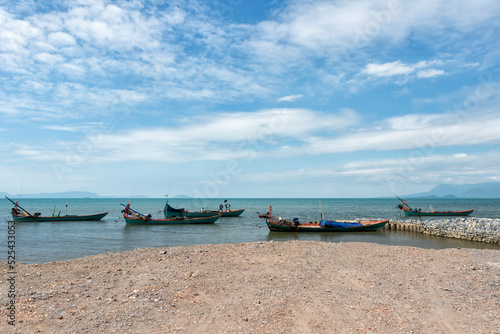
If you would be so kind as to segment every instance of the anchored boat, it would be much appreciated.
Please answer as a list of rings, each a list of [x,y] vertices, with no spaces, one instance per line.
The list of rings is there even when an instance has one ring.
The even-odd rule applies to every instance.
[[[224,204],[220,204],[219,206],[219,210],[217,211],[209,211],[215,214],[219,214],[222,217],[237,217],[241,215],[245,210],[246,209],[231,210],[231,206],[228,202],[227,204],[227,200],[228,199],[224,200]]]
[[[126,205],[122,204],[126,208],[123,210],[124,218],[127,224],[159,225],[178,224],[212,224],[216,222],[220,217],[219,215],[214,216],[202,217],[192,217],[180,216],[169,218],[159,219],[155,219],[149,215],[142,214],[130,208],[130,203]]]
[[[6,196],[5,196],[8,200],[14,204],[14,208],[12,210],[12,216],[14,221],[19,222],[43,222],[66,221],[79,221],[100,220],[106,216],[108,212],[98,213],[96,214],[82,215],[64,214],[66,215],[54,214],[51,216],[42,216],[41,213],[37,212],[33,214],[30,213],[19,205],[18,202],[15,202]]]
[[[180,217],[191,217],[195,218],[206,217],[211,217],[217,215],[224,217],[236,217],[241,215],[246,209],[232,210],[230,204],[227,204],[227,200],[224,201],[225,205],[220,204],[218,211],[201,209],[200,211],[190,211],[183,208],[179,209],[174,208],[168,204],[168,199],[164,208],[164,214],[165,218]]]
[[[289,220],[274,216],[272,213],[272,206],[270,206],[268,212],[263,215],[259,215],[260,218],[266,218],[266,223],[270,231],[299,232],[350,232],[373,231],[377,231],[386,225],[390,220],[356,220],[352,221],[340,220],[322,220],[318,222],[312,222],[302,223],[296,218]]]
[[[397,198],[401,200],[402,204],[398,204],[397,208],[403,211],[405,216],[469,216],[475,209],[464,210],[458,211],[436,211],[431,206],[431,211],[423,211],[417,208],[413,209],[408,205],[406,201],[396,196]]]

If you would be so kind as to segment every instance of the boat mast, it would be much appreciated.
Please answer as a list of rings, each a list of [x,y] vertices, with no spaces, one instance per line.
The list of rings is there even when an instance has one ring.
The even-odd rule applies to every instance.
[[[147,216],[143,214],[130,208],[130,206],[128,206],[128,210],[129,210],[143,217],[145,217]],[[127,208],[127,205],[125,205],[121,203],[119,204]]]
[[[6,196],[4,197],[9,200],[11,202],[16,206],[20,208],[22,210],[27,214],[30,216],[34,216],[28,212],[28,211],[23,208],[18,204]]]
[[[403,210],[405,205],[406,206],[411,210],[409,211],[413,211],[413,209],[408,205],[406,201],[402,199],[398,196],[395,194],[394,194],[403,204]]]

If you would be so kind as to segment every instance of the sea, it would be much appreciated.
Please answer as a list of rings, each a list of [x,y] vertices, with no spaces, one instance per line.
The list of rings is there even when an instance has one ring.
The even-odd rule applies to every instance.
[[[123,204],[127,204],[131,199],[108,198],[60,199],[20,199],[19,204],[30,213],[40,212],[44,215],[72,213],[77,215],[110,212],[102,221],[44,222],[15,223],[15,251],[16,261],[31,264],[66,260],[104,253],[125,251],[140,248],[147,248],[268,241],[306,240],[328,242],[361,242],[397,246],[406,246],[433,249],[456,248],[477,248],[500,249],[499,245],[434,236],[408,231],[380,230],[375,232],[349,233],[317,233],[271,232],[259,215],[267,212],[272,204],[273,214],[290,219],[296,217],[299,221],[320,220],[322,211],[325,219],[375,218],[398,220],[408,219],[395,207],[401,202],[397,199],[271,199],[265,198],[243,199],[227,199],[232,209],[246,209],[240,217],[221,218],[214,224],[186,225],[126,225],[122,215]],[[475,209],[471,217],[490,218],[500,218],[500,199],[408,199],[408,205],[427,211],[431,204],[435,209],[445,211]],[[0,260],[7,260],[9,247],[7,237],[12,204],[6,199],[0,199]],[[217,210],[226,199],[188,199],[170,198],[169,205],[194,211],[205,210]],[[152,214],[153,218],[163,218],[163,209],[166,199],[139,198],[131,200],[131,207],[141,213]]]

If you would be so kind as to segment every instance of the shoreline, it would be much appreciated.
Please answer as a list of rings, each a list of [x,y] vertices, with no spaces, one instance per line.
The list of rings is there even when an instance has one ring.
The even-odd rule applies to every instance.
[[[102,254],[72,260],[39,264],[18,264],[17,324],[14,329],[6,323],[6,307],[0,310],[0,331],[15,333],[47,332],[70,333],[114,332],[119,333],[303,333],[330,333],[333,327],[338,333],[407,333],[411,332],[456,333],[494,333],[500,326],[498,279],[500,272],[500,251],[484,249],[426,249],[403,246],[387,246],[370,243],[335,243],[316,241],[270,241],[252,243],[163,247]],[[0,294],[2,306],[8,302],[3,288]],[[8,269],[2,265],[2,287]]]

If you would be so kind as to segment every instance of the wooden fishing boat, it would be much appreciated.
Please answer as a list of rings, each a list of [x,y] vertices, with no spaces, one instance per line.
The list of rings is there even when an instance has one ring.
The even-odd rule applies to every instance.
[[[431,206],[431,211],[423,211],[417,208],[413,209],[407,204],[406,200],[402,200],[402,199],[396,196],[396,197],[402,201],[402,204],[398,204],[397,208],[401,209],[405,216],[469,216],[475,209],[466,210],[458,211],[435,211]]]
[[[222,217],[237,217],[241,215],[245,210],[246,209],[241,209],[237,210],[219,211],[214,211],[212,212],[217,213]]]
[[[100,220],[106,216],[109,213],[107,212],[100,213],[88,215],[63,215],[45,216],[37,215],[40,213],[36,213],[32,215],[27,215],[23,212],[18,214],[13,212],[12,215],[14,221],[19,222],[45,222],[68,221],[83,221]]]
[[[14,221],[19,222],[45,222],[68,221],[83,221],[100,220],[106,216],[109,213],[107,212],[85,215],[81,215],[65,214],[66,215],[55,214],[51,216],[43,216],[38,212],[31,214],[23,208],[16,202],[7,197],[5,197],[15,205],[12,211],[12,217]]]
[[[202,209],[199,211],[190,211],[183,209],[185,208],[177,209],[176,209],[170,206],[167,201],[164,208],[164,214],[165,218],[184,217],[190,218],[194,218],[213,217],[214,215],[218,215],[218,213],[213,214],[215,213],[212,211],[204,211],[206,210]]]
[[[217,213],[223,217],[237,217],[241,215],[245,210],[246,209],[233,210],[231,209],[231,205],[229,204],[227,198],[225,201],[224,199],[224,204],[220,204],[219,206],[219,210],[217,211],[212,211],[213,213]]]
[[[231,210],[229,204],[224,205],[220,203],[219,211],[201,209],[200,211],[188,211],[183,208],[179,209],[174,208],[169,205],[167,200],[164,209],[164,214],[165,218],[182,217],[182,216],[187,217],[199,218],[202,217],[211,217],[216,215],[220,215],[222,217],[236,217],[241,215],[246,209]],[[225,199],[225,204],[227,201]]]
[[[372,231],[376,231],[384,227],[390,220],[356,220],[352,221],[340,220],[322,220],[318,222],[314,222],[300,223],[297,218],[289,220],[278,217],[272,215],[272,208],[271,205],[267,214],[258,216],[266,219],[266,223],[270,231],[295,232],[353,232]]]
[[[148,215],[142,214],[130,208],[130,204],[126,205],[120,204],[126,207],[123,211],[124,217],[127,224],[157,225],[182,224],[213,224],[221,217],[218,215],[206,217],[191,217],[181,216],[169,218],[159,219],[155,219]]]
[[[404,213],[405,216],[469,216],[475,209],[466,210],[458,211],[422,211],[419,209],[415,211],[415,208],[414,210],[402,209]]]

